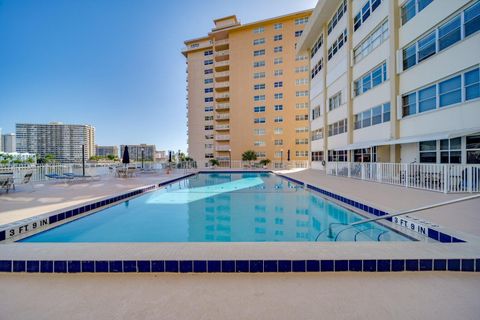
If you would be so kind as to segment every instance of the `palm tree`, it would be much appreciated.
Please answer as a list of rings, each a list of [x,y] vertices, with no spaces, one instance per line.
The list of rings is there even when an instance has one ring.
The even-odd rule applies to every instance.
[[[252,163],[250,162],[257,160],[257,157],[255,151],[251,150],[246,150],[242,155],[242,161],[248,161],[250,166],[251,166]]]

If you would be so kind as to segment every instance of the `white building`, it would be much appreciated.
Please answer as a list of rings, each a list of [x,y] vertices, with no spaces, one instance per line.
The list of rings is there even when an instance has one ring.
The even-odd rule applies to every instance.
[[[313,168],[323,169],[322,160],[329,161],[416,163],[447,163],[480,164],[480,88],[479,75],[480,51],[480,2],[476,0],[320,0],[317,5],[297,46],[298,52],[310,52],[311,144],[311,164]]]
[[[0,150],[7,153],[12,153],[16,152],[16,136],[14,133],[11,133],[7,134],[1,134]]]

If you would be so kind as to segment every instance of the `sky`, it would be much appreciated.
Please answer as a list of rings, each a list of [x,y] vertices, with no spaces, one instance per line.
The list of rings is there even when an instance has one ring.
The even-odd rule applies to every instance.
[[[96,129],[96,144],[103,145],[135,144],[142,143],[155,144],[158,150],[187,150],[186,105],[186,68],[185,59],[181,52],[185,40],[205,35],[213,28],[213,19],[233,14],[243,23],[247,23],[314,7],[317,0],[179,0],[175,1],[157,0],[0,0],[0,127],[3,133],[15,132],[15,123],[45,123],[56,121],[71,124],[92,124]]]

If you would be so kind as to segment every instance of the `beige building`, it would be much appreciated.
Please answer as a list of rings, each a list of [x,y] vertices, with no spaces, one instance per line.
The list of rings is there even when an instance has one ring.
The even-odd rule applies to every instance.
[[[183,51],[187,61],[188,119],[188,154],[202,165],[208,163],[209,159],[215,158],[219,160],[241,160],[242,153],[247,150],[255,150],[259,159],[270,159],[277,168],[287,162],[289,155],[291,161],[308,160],[309,140],[309,55],[296,55],[296,44],[301,35],[311,13],[311,9],[279,17],[242,25],[235,16],[231,16],[215,20],[215,26],[207,36],[185,41],[186,47]]]
[[[323,161],[330,162],[357,162],[455,164],[467,166],[480,163],[480,84],[479,80],[480,46],[480,2],[468,0],[320,0],[317,5],[299,42],[297,55],[308,53],[310,57],[311,153],[311,164],[313,168],[324,169]],[[454,178],[459,181],[476,172],[468,173],[469,167],[461,167]],[[441,185],[442,179],[437,177],[435,184]],[[400,180],[409,183],[401,175]]]

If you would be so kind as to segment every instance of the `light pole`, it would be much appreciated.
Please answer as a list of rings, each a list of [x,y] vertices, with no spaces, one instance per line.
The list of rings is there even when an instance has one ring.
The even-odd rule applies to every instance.
[[[141,167],[143,171],[144,168],[144,148],[141,148],[141,157],[142,163]]]
[[[283,148],[280,150],[281,154],[281,167],[283,170]]]
[[[232,167],[231,152],[231,149],[228,149],[229,155],[229,166],[231,170]]]

